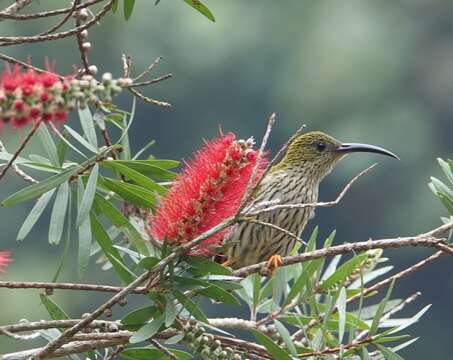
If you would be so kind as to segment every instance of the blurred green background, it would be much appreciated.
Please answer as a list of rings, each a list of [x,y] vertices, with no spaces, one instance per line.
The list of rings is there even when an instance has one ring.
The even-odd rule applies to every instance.
[[[320,129],[344,141],[365,142],[386,147],[401,156],[400,162],[371,155],[355,155],[342,162],[321,186],[321,200],[332,200],[347,180],[372,162],[379,161],[379,166],[356,184],[338,207],[319,210],[310,227],[319,224],[323,236],[337,228],[337,243],[420,233],[437,225],[445,211],[427,187],[430,175],[441,176],[435,158],[453,156],[453,2],[437,0],[348,1],[256,0],[205,1],[218,20],[214,24],[180,1],[164,0],[155,8],[154,1],[137,1],[133,17],[126,23],[121,13],[106,17],[100,26],[91,29],[89,39],[94,46],[89,59],[101,70],[121,74],[120,54],[127,53],[133,57],[133,70],[137,74],[160,54],[165,58],[153,74],[173,73],[173,79],[145,89],[144,94],[173,103],[172,109],[159,108],[138,102],[136,119],[131,133],[133,149],[138,150],[153,137],[158,142],[150,151],[158,158],[186,159],[201,143],[202,139],[217,135],[219,125],[244,137],[254,136],[260,139],[265,129],[266,120],[271,112],[277,112],[277,123],[270,139],[270,148],[275,151],[304,122],[309,130]],[[444,258],[433,265],[396,284],[396,295],[403,297],[420,290],[424,295],[417,303],[408,307],[406,314],[413,314],[428,302],[434,305],[417,325],[410,328],[408,332],[422,338],[402,353],[407,359],[451,358],[453,276],[451,259]],[[15,243],[16,232],[33,204],[28,203],[9,209],[0,208],[0,249],[13,251],[14,262],[0,279],[50,281],[58,265],[62,245],[53,248],[47,244],[48,217],[39,221],[39,227],[22,243]],[[24,60],[30,54],[35,65],[42,67],[44,56],[55,59],[59,73],[71,73],[73,64],[80,61],[73,38],[54,42],[3,48],[6,53]],[[36,291],[0,289],[0,324],[12,323],[24,318],[31,320],[47,318]],[[76,317],[95,308],[107,296],[57,291],[55,297],[71,315]],[[35,34],[51,26],[53,22],[18,22],[2,21],[0,25],[2,35]],[[397,269],[410,265],[431,251],[406,248],[386,253]],[[114,276],[92,263],[86,282],[112,283]],[[0,187],[2,198],[25,185],[21,179],[10,174]],[[10,151],[14,150],[25,132],[4,129],[1,136]],[[74,255],[66,265],[60,281],[77,281]],[[24,344],[0,338],[1,352],[23,348]],[[42,0],[29,8],[37,11],[58,5],[54,1]],[[119,104],[125,108],[131,107],[131,96],[123,96]],[[26,150],[35,154],[43,150],[33,142]],[[115,318],[122,310],[118,307],[113,309]]]

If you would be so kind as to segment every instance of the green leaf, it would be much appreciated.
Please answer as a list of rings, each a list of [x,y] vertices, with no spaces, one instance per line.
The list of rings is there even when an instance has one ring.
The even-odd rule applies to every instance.
[[[195,269],[197,274],[202,275],[206,274],[227,275],[231,275],[233,271],[207,258],[199,257],[194,257],[185,257],[185,261]]]
[[[24,240],[37,221],[40,217],[48,204],[51,198],[55,191],[54,189],[48,192],[41,195],[23,223],[19,231],[17,236],[17,240],[20,241]]]
[[[176,289],[173,289],[172,292],[176,299],[183,305],[186,310],[198,320],[203,322],[208,323],[208,320],[206,316],[202,311],[191,299],[187,297],[180,291]]]
[[[85,135],[85,136],[90,144],[96,149],[98,148],[97,138],[95,129],[94,125],[94,121],[90,111],[88,107],[83,108],[83,109],[79,107],[78,110],[79,117],[82,128]]]
[[[284,315],[279,317],[279,319],[289,324],[296,326],[306,325],[313,320],[317,320],[315,317],[306,315]],[[354,325],[361,330],[369,330],[369,326],[364,321],[357,318],[354,314],[347,312],[346,315],[345,325],[348,326]],[[339,326],[338,313],[330,314],[330,318],[327,322],[327,326],[328,330],[333,331],[338,331]]]
[[[274,324],[276,328],[276,329],[282,338],[291,354],[295,357],[297,358],[298,356],[296,348],[292,340],[290,332],[286,329],[286,328],[280,321],[276,320],[274,320]]]
[[[169,171],[164,165],[166,164],[163,162],[170,162],[170,160],[116,160],[115,163],[119,164],[124,165],[141,173],[156,179],[166,181],[173,180],[176,176],[175,172]]]
[[[177,310],[172,297],[167,296],[166,298],[165,309],[165,325],[166,327],[170,327],[172,325],[176,318],[177,314]]]
[[[41,195],[55,188],[59,185],[63,183],[71,176],[75,169],[71,168],[38,183],[33,184],[29,186],[18,191],[2,201],[1,205],[6,207],[18,204],[28,200],[32,199]]]
[[[278,345],[270,338],[266,335],[258,331],[254,330],[252,330],[252,332],[255,337],[258,341],[258,342],[264,346],[272,356],[274,359],[283,360],[291,360],[291,357],[287,350],[286,350],[282,348]]]
[[[159,309],[155,306],[146,306],[148,307],[141,308],[133,311],[124,316],[120,322],[124,325],[132,326],[130,325],[142,325],[148,322],[148,320],[154,316],[158,310]]]
[[[57,168],[60,164],[57,148],[45,124],[41,124],[37,131],[38,138],[39,138],[47,154],[52,165],[56,166]]]
[[[77,226],[80,226],[88,217],[92,206],[96,191],[99,169],[99,165],[95,164],[91,171],[90,175],[89,175],[86,188],[80,201],[78,205],[78,209]]]
[[[157,349],[152,347],[148,347],[146,348],[129,348],[121,352],[121,357],[132,360],[169,360],[168,356]],[[193,356],[190,354],[181,350],[169,349],[169,351],[175,355],[178,360],[192,360]]]
[[[135,2],[135,0],[124,0],[124,16],[126,21],[129,19],[132,14],[134,8]]]
[[[123,263],[119,253],[113,245],[112,241],[107,233],[97,219],[92,213],[90,217],[91,221],[92,234],[93,233],[96,240],[106,256],[108,257],[113,267],[117,273],[124,282],[129,283],[134,280],[134,277]]]
[[[442,159],[440,158],[437,159],[440,166],[445,175],[451,184],[453,184],[453,161],[450,160],[450,164]]]
[[[131,203],[140,207],[148,208],[152,208],[156,201],[154,193],[136,185],[125,183],[120,181],[107,178],[102,178],[102,184],[110,190],[117,194],[126,201]]]
[[[378,328],[380,320],[384,312],[384,310],[392,292],[395,281],[395,279],[394,278],[389,287],[385,297],[383,298],[378,307],[375,315],[374,316],[370,329],[369,333],[370,335],[371,336],[375,334]]]
[[[379,344],[375,344],[375,345],[378,349],[385,357],[385,359],[390,360],[404,360],[402,357],[391,350]]]
[[[132,160],[135,160],[139,158],[142,154],[152,146],[154,145],[156,141],[153,139],[152,139],[135,154],[132,158]]]
[[[342,287],[339,294],[337,302],[338,312],[339,322],[338,339],[339,343],[342,343],[343,338],[345,329],[346,321],[346,304],[347,298],[346,291],[344,287]]]
[[[142,258],[137,265],[139,267],[146,270],[151,270],[155,265],[159,263],[160,260],[159,259],[155,257],[150,256],[148,257]]]
[[[68,146],[65,141],[64,141],[60,139],[60,140],[57,145],[57,151],[59,162],[60,167],[64,162],[65,157],[67,152]],[[66,137],[66,133],[65,133],[61,135],[65,137]]]
[[[240,301],[234,296],[230,293],[220,287],[217,286],[213,284],[211,284],[211,285],[203,289],[197,291],[197,293],[223,303],[226,303],[238,306],[240,306]]]
[[[66,181],[59,186],[57,191],[51,215],[49,228],[48,239],[49,243],[57,245],[60,242],[63,231],[66,213],[68,205],[69,195],[69,185]]]
[[[405,322],[394,329],[393,329],[388,333],[391,334],[396,333],[410,326],[419,320],[424,314],[431,306],[431,304],[429,304],[422,309],[416,314],[410,318],[405,321],[403,321]]]
[[[112,4],[112,12],[115,13],[116,13],[116,12],[118,8],[118,0],[114,0]]]
[[[120,161],[111,160],[109,161],[103,161],[101,164],[102,166],[113,169],[124,175],[136,184],[143,187],[147,189],[156,191],[160,194],[163,195],[167,193],[167,189],[151,180],[147,176],[143,175],[139,172],[127,166],[120,163]]]
[[[50,316],[53,320],[63,320],[70,319],[70,317],[55,303],[47,296],[44,294],[40,294],[40,298],[42,303],[45,307]]]
[[[91,227],[91,223],[90,219],[87,215],[78,227],[78,238],[79,242],[78,255],[78,270],[79,278],[83,278],[84,275],[88,266],[90,255],[92,238]],[[83,182],[81,177],[78,177],[77,181],[78,189],[77,196],[78,202],[78,206],[79,210],[83,201],[84,191],[84,187]]]
[[[130,344],[138,343],[142,342],[150,338],[157,333],[163,324],[164,322],[164,317],[162,314],[162,316],[148,323],[142,327],[130,337],[129,342]]]
[[[321,283],[320,288],[324,290],[328,289],[334,285],[343,281],[363,263],[368,257],[368,253],[364,253],[354,257],[343,264],[329,277]]]
[[[140,233],[129,221],[120,210],[117,209],[112,203],[105,199],[100,195],[96,193],[94,201],[95,206],[106,216],[113,225],[123,230],[126,236],[140,253],[146,256],[149,255],[149,251]]]
[[[96,153],[98,152],[97,148],[92,145],[86,140],[78,133],[67,125],[64,125],[65,130],[73,137],[82,145],[90,151],[94,153]]]
[[[214,16],[208,8],[199,0],[185,0],[183,1],[206,17],[213,22],[215,22],[215,18]]]
[[[303,269],[301,274],[292,287],[285,301],[285,305],[289,304],[296,296],[298,296],[307,285],[309,281],[318,269],[322,263],[322,259],[316,259],[308,262],[304,263]]]

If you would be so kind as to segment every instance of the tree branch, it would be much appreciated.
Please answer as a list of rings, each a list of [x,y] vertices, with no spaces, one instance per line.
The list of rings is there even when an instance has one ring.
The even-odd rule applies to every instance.
[[[443,240],[434,237],[445,232],[453,228],[453,221],[451,221],[429,232],[415,236],[409,237],[396,238],[364,241],[365,242],[350,243],[312,251],[292,256],[282,258],[282,266],[284,266],[324,257],[328,257],[340,254],[349,253],[356,253],[374,249],[398,248],[412,246],[417,246],[441,249],[444,252],[453,256],[453,248],[443,243]],[[256,273],[266,266],[266,261],[233,271],[233,275],[243,277]]]

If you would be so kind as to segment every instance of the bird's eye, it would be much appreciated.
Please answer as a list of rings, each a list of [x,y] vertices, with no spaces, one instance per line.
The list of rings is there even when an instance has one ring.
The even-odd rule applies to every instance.
[[[326,148],[326,143],[322,141],[319,141],[315,143],[316,148],[319,152],[323,152]]]

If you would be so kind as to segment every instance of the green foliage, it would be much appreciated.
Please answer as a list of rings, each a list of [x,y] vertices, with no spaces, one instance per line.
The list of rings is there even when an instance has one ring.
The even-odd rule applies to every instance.
[[[434,177],[431,177],[431,182],[428,184],[433,193],[439,198],[442,203],[446,208],[450,216],[453,216],[453,189],[450,187],[453,187],[453,160],[444,161],[438,157],[438,162],[442,170],[450,185],[446,184],[440,180]]]

